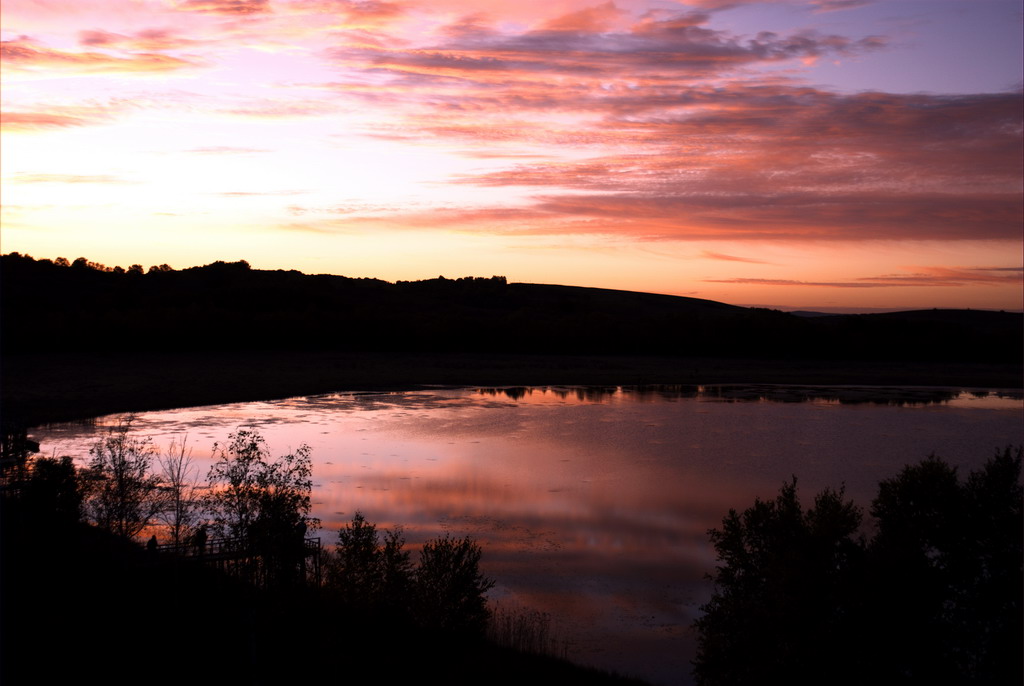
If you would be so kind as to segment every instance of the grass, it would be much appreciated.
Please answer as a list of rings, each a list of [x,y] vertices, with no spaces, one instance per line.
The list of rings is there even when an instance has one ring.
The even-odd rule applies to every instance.
[[[568,641],[552,635],[550,614],[529,608],[507,607],[494,602],[487,635],[489,640],[498,645],[524,653],[553,656],[562,659],[568,659]]]

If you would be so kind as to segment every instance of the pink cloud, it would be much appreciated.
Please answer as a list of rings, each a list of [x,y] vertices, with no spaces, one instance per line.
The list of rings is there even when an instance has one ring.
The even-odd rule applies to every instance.
[[[683,240],[703,239],[712,237],[835,240],[1018,240],[1022,218],[1020,198],[1017,194],[996,195],[844,193],[825,196],[812,192],[797,194],[764,194],[708,192],[703,194],[605,194],[548,196],[539,199],[537,209],[566,216],[589,217],[604,222],[610,232],[664,239]]]
[[[329,9],[342,12],[350,25],[367,26],[377,26],[388,23],[406,14],[406,9],[402,4],[375,0],[354,1],[350,0],[342,0],[326,4]]]
[[[647,77],[661,80],[686,75],[703,79],[759,63],[770,63],[836,54],[846,55],[877,49],[885,43],[879,36],[856,40],[836,35],[822,35],[805,31],[787,37],[765,32],[748,41],[702,26],[708,15],[685,13],[648,15],[629,29],[607,30],[622,13],[610,3],[551,20],[537,29],[514,34],[500,33],[478,18],[462,19],[447,30],[448,42],[428,47],[375,47],[358,43],[328,50],[329,57],[351,68],[390,73],[396,77],[447,77],[464,79],[464,88],[483,87],[499,78],[530,79],[560,75],[599,79],[618,77]],[[406,82],[406,88],[415,87],[415,82]]]
[[[229,146],[209,146],[186,150],[183,152],[208,155],[237,154],[250,154],[271,152],[271,149],[257,148],[252,148]]]
[[[879,283],[847,282],[818,282],[794,280],[755,278],[732,278],[730,279],[704,279],[705,283],[716,283],[767,286],[802,286],[848,288],[873,288],[889,286],[891,284]]]
[[[730,233],[737,235],[854,240],[887,238],[918,240],[1018,239],[1022,220],[1020,184],[1022,102],[1018,94],[940,96],[867,93],[843,96],[807,88],[741,87],[682,90],[675,101],[683,108],[664,113],[665,99],[659,95],[624,95],[624,102],[606,102],[608,114],[603,128],[582,133],[575,149],[589,139],[597,146],[618,146],[637,151],[629,154],[600,155],[579,161],[517,163],[504,169],[459,177],[457,182],[493,187],[511,186],[561,189],[536,198],[536,207],[548,213],[620,222],[619,232],[683,239]],[[454,125],[439,122],[423,127],[419,133],[494,144],[494,131],[486,123]],[[539,144],[555,132],[506,128],[522,140]],[[517,100],[509,100],[505,108],[514,111]]]
[[[854,9],[874,4],[877,0],[811,0],[811,3],[817,12],[827,12]]]
[[[275,191],[230,191],[213,193],[216,195],[224,197],[250,197],[273,196],[288,196],[304,194],[307,191],[297,190],[277,190]]]
[[[116,33],[100,30],[87,30],[78,32],[78,41],[80,45],[92,47],[148,51],[156,51],[173,50],[185,48],[194,48],[203,42],[180,36],[178,31],[171,29],[157,29],[153,28],[135,32],[130,35]]]
[[[609,0],[603,4],[597,5],[551,19],[542,24],[541,29],[549,31],[563,31],[592,33],[605,31],[611,28],[627,15]]]
[[[873,4],[877,0],[687,0],[687,4],[715,11],[730,9],[741,6],[775,4],[809,5],[816,12],[826,12],[853,9]]]
[[[1024,268],[994,268],[990,267],[974,268],[928,266],[930,267],[918,267],[918,271],[908,274],[885,275],[874,277],[863,277],[859,280],[867,282],[876,282],[894,285],[900,284],[911,285],[955,285],[978,284],[1008,284],[1021,283],[1024,276]]]

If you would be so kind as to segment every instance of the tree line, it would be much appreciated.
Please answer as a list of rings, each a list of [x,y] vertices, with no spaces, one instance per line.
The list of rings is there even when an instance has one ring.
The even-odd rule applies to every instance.
[[[865,536],[863,512],[839,490],[827,489],[816,495],[812,506],[805,509],[798,496],[796,478],[783,485],[775,499],[759,501],[741,513],[731,509],[720,528],[709,531],[719,563],[712,577],[715,592],[695,625],[700,643],[694,673],[700,685],[768,683],[809,684],[1022,684],[1021,648],[1024,643],[1024,490],[1021,485],[1022,449],[999,450],[982,468],[960,479],[957,470],[935,456],[904,468],[896,477],[882,481],[870,508],[870,537]]]

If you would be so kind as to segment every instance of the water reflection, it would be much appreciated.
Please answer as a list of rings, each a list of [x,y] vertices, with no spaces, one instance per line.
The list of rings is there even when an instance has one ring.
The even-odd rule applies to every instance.
[[[980,465],[998,446],[1021,442],[1022,399],[1019,393],[918,389],[817,388],[800,386],[652,386],[603,388],[574,387],[459,389],[439,388],[403,393],[339,394],[148,413],[137,418],[137,429],[162,447],[186,432],[204,474],[213,444],[244,423],[260,428],[274,455],[290,452],[304,442],[313,448],[315,490],[313,515],[323,519],[325,541],[358,510],[383,528],[403,524],[411,548],[445,531],[476,536],[484,548],[483,570],[500,582],[491,595],[504,603],[516,603],[550,612],[574,659],[668,683],[686,682],[695,647],[689,626],[711,591],[702,577],[715,565],[706,534],[730,510],[773,495],[783,481],[796,473],[805,498],[824,486],[845,484],[849,495],[866,507],[879,481],[934,451],[965,471]],[[70,454],[84,461],[90,442],[114,420],[103,417],[93,424],[59,425],[32,432],[43,454]]]

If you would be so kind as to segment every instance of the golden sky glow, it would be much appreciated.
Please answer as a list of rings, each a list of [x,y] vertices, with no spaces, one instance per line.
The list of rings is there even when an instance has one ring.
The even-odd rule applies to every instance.
[[[388,2],[374,0],[6,0],[2,6],[2,251],[121,264],[186,266],[246,258],[253,266],[396,279],[503,274],[511,280],[631,289],[792,308],[1022,307],[1022,183],[1021,9],[1017,0],[689,0],[560,0]]]

